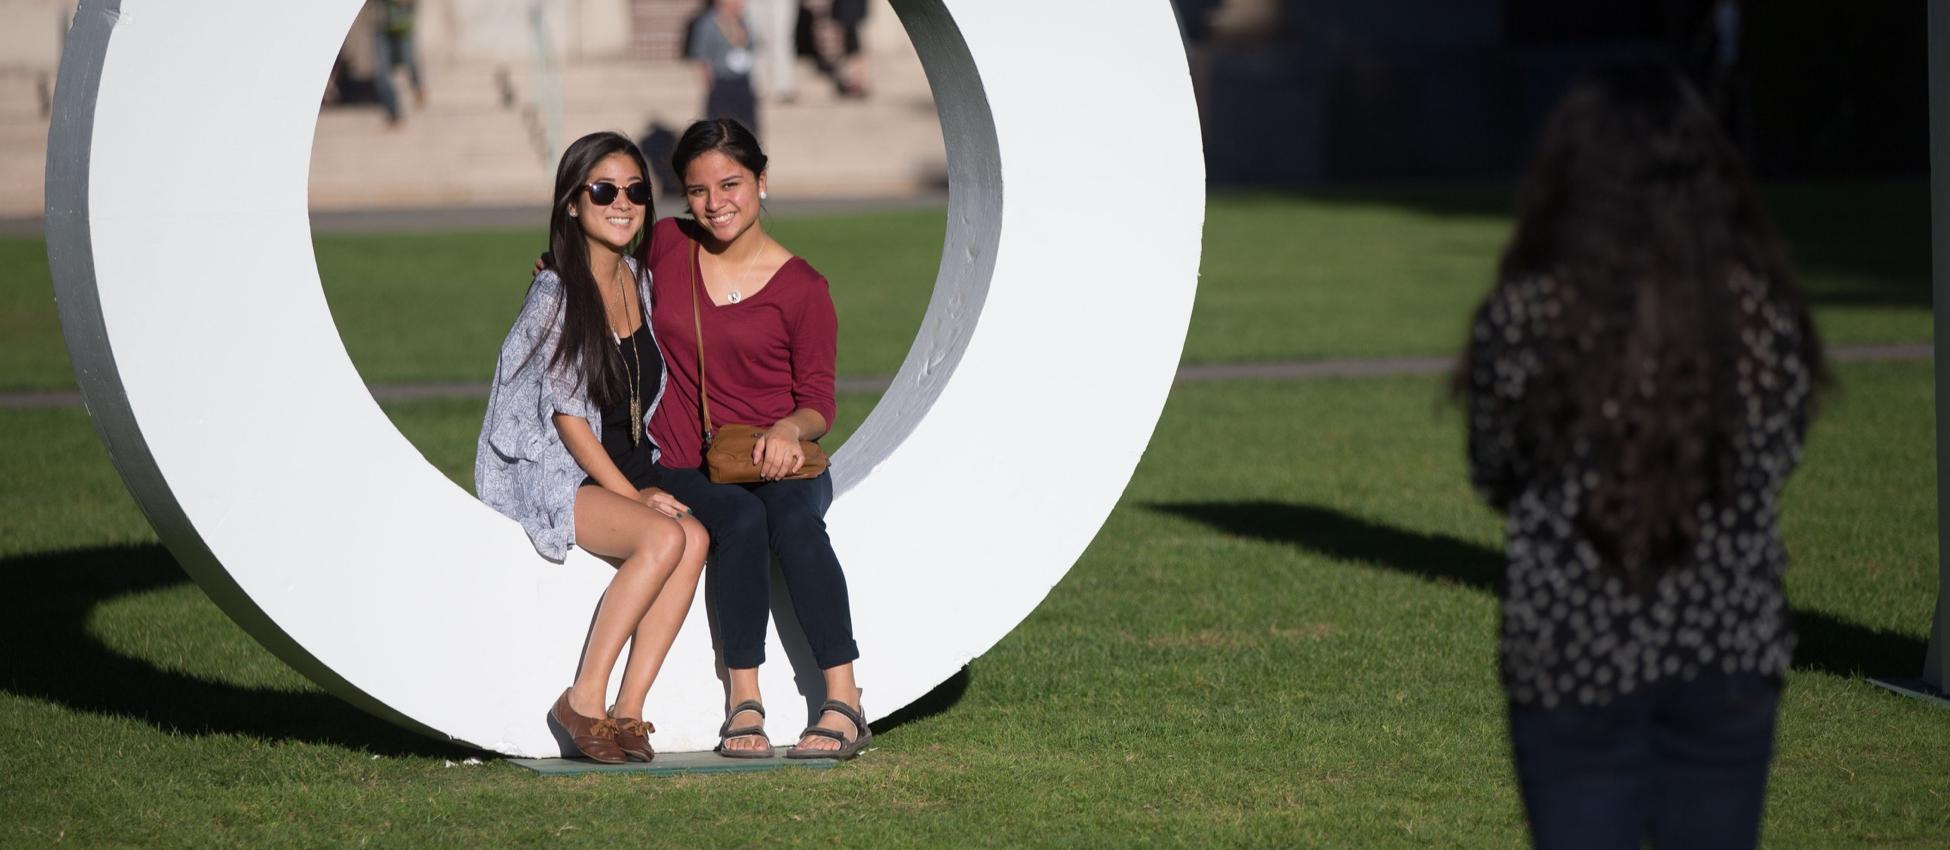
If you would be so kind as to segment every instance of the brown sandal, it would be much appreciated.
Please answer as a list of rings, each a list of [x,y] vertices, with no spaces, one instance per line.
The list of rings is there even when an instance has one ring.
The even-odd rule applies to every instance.
[[[761,720],[766,716],[762,704],[755,700],[746,700],[733,707],[728,713],[719,731],[720,741],[715,750],[719,755],[730,758],[753,759],[773,758],[774,752]],[[732,738],[755,737],[765,739],[766,746],[761,749],[736,749],[727,745]],[[740,713],[750,711],[759,715],[762,723],[737,728],[731,728],[732,719]]]
[[[859,754],[872,740],[872,733],[860,709],[837,700],[828,699],[821,706],[819,715],[829,712],[837,713],[853,724],[857,734],[850,742],[843,733],[818,726],[817,721],[802,732],[801,738],[816,736],[828,738],[838,741],[840,745],[832,749],[808,748],[802,744],[796,745],[788,750],[785,758],[798,759],[819,759],[848,760]]]
[[[580,715],[571,708],[569,702],[570,689],[565,689],[549,712],[550,719],[568,735],[576,749],[588,758],[599,763],[612,764],[625,763],[628,759],[617,743],[618,728],[615,722],[607,718],[593,718]]]
[[[649,762],[654,760],[655,752],[647,737],[656,731],[653,724],[638,718],[616,717],[612,706],[608,715],[617,728],[615,739],[618,746],[631,761]]]

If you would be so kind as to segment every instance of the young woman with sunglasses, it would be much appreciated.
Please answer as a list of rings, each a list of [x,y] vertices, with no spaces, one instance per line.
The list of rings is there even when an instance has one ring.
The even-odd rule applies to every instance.
[[[477,492],[484,502],[520,522],[541,555],[560,561],[571,544],[609,560],[617,569],[598,607],[572,685],[558,698],[549,715],[584,755],[599,762],[648,761],[654,756],[647,737],[655,728],[642,720],[646,696],[693,601],[709,538],[687,507],[660,486],[659,443],[646,425],[663,395],[667,377],[649,318],[652,301],[644,226],[651,213],[647,165],[637,146],[618,133],[596,133],[578,140],[567,149],[557,170],[549,240],[556,266],[537,275],[500,353],[475,461]],[[616,701],[605,711],[608,681],[626,640],[631,648]]]

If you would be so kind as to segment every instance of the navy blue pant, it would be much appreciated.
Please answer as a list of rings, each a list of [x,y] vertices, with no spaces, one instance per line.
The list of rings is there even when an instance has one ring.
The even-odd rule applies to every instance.
[[[829,473],[811,479],[745,484],[715,484],[699,469],[664,469],[661,486],[690,508],[711,535],[710,567],[724,662],[731,669],[757,668],[764,660],[766,625],[769,615],[771,559],[776,552],[792,603],[817,665],[824,669],[854,661],[859,654],[853,637],[848,594],[843,572],[831,546],[823,519],[833,497]]]
[[[1757,842],[1780,693],[1779,681],[1750,674],[1704,676],[1692,682],[1664,682],[1618,698],[1603,707],[1510,706],[1510,733],[1520,790],[1536,848],[1639,849],[1648,838],[1661,850],[1684,848],[1754,848]]]

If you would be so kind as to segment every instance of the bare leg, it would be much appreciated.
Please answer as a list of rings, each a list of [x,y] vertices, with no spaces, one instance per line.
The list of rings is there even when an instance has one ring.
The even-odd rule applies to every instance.
[[[853,664],[849,662],[822,671],[825,682],[827,699],[838,700],[859,710],[861,694],[854,677]],[[838,713],[828,711],[821,714],[815,725],[843,734],[849,742],[855,739],[859,732],[850,721]],[[816,735],[807,735],[800,740],[798,747],[809,750],[835,750],[842,745],[840,741]]]
[[[685,534],[683,554],[675,569],[638,625],[633,635],[623,678],[615,705],[615,717],[641,719],[647,695],[691,607],[709,545],[708,533],[694,517],[687,516],[677,522]]]
[[[730,698],[728,707],[749,700],[762,702],[758,680],[758,668],[729,669],[730,687]],[[727,749],[746,751],[758,751],[770,746],[766,738],[756,735],[748,735],[729,739],[724,742]],[[763,718],[754,712],[744,711],[730,718],[732,728],[762,724]]]
[[[684,553],[685,534],[676,521],[637,502],[592,485],[578,489],[575,505],[576,544],[595,554],[622,559],[602,599],[569,698],[570,708],[586,717],[603,717],[609,677],[627,639],[637,629]]]

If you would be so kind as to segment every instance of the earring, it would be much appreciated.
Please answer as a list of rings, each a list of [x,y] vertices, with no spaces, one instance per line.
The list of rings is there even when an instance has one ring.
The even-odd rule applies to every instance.
[[[761,200],[765,200],[768,196],[766,190],[762,190],[758,193]]]

